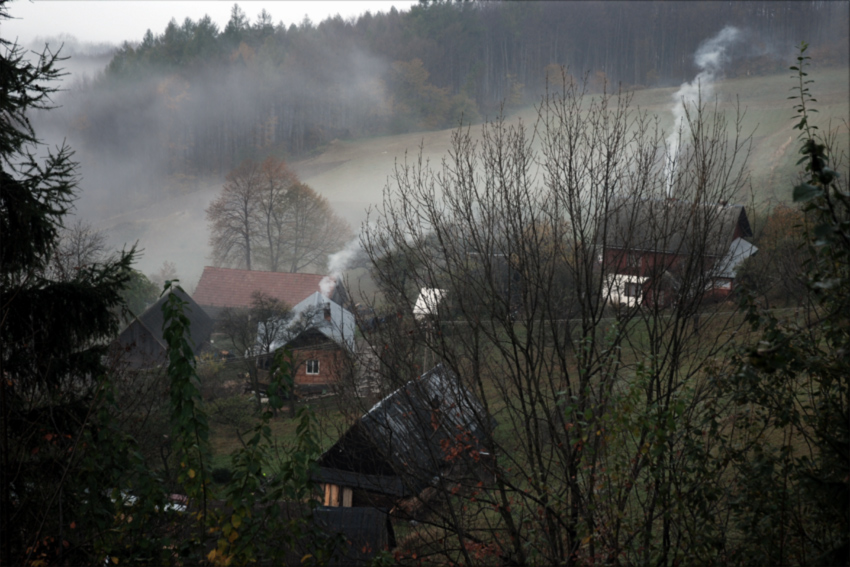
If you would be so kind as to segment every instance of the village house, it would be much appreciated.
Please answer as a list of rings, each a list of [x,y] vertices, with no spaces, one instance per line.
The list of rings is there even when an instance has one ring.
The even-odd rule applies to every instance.
[[[604,271],[608,273],[607,286],[608,299],[612,304],[632,307],[641,304],[666,306],[676,301],[681,291],[683,273],[700,274],[703,298],[719,300],[727,298],[734,288],[736,269],[744,260],[757,252],[757,247],[745,239],[753,236],[745,208],[741,205],[693,203],[674,199],[651,199],[641,200],[621,199],[613,202],[607,216],[604,230],[598,239],[601,250],[600,261]]]
[[[319,457],[316,479],[322,486],[324,505],[348,507],[373,506],[406,509],[405,501],[417,499],[424,502],[428,490],[433,490],[432,483],[441,476],[458,477],[479,472],[489,461],[485,447],[495,423],[472,393],[463,387],[456,376],[442,365],[438,366],[385,397],[354,423],[332,447]]]
[[[258,292],[279,300],[289,306],[294,306],[313,293],[320,292],[326,297],[341,305],[347,304],[347,297],[341,282],[320,274],[254,271],[206,266],[196,287],[193,298],[214,319],[218,318],[221,311],[226,308],[250,308],[252,304],[252,294]]]
[[[350,369],[350,358],[356,349],[355,336],[356,325],[354,315],[336,302],[326,297],[321,292],[314,292],[293,307],[291,324],[280,339],[272,343],[270,352],[286,347],[293,351],[293,362],[294,384],[304,390],[311,390],[310,386],[326,386],[339,382]]]
[[[394,548],[397,544],[392,524],[385,510],[373,508],[312,507],[308,502],[282,499],[270,505],[255,502],[252,507],[252,515],[258,519],[275,507],[274,514],[278,520],[291,525],[300,524],[304,529],[290,535],[295,537],[268,538],[260,545],[275,555],[281,565],[301,565],[304,558],[331,551],[322,564],[328,567],[370,566],[376,555],[385,550]],[[219,499],[206,504],[224,517],[231,518],[235,509]],[[171,495],[183,503],[180,510],[191,516],[202,512],[194,503],[187,506],[185,496]],[[216,537],[206,541],[204,555],[208,555],[216,546]],[[326,544],[326,537],[336,539],[330,550]],[[272,565],[267,560],[259,565]]]
[[[162,306],[168,296],[163,296],[140,315],[134,318],[119,335],[112,347],[126,351],[121,356],[131,368],[151,367],[167,363],[167,346],[163,337],[163,319]],[[190,341],[195,355],[199,354],[202,349],[208,346],[213,328],[213,321],[199,305],[187,294],[178,290],[171,291],[187,304],[184,308],[184,312],[190,323]]]

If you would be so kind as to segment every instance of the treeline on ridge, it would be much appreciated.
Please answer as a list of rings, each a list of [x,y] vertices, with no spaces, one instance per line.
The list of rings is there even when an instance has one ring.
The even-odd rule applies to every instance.
[[[64,99],[66,127],[81,138],[74,143],[82,150],[134,158],[138,180],[154,183],[157,176],[224,175],[246,158],[269,155],[302,156],[333,140],[450,127],[496,114],[502,104],[512,107],[534,101],[545,86],[546,76],[562,64],[576,73],[589,72],[591,88],[600,89],[605,81],[634,88],[676,85],[694,76],[693,53],[701,42],[727,25],[739,26],[747,36],[734,47],[726,73],[729,77],[781,71],[787,51],[802,37],[808,38],[820,65],[846,64],[846,21],[849,5],[835,2],[435,2],[423,1],[408,12],[366,13],[355,19],[330,18],[316,25],[306,19],[299,25],[274,24],[273,16],[264,11],[253,22],[237,4],[223,30],[209,19],[172,21],[160,35],[149,30],[139,44],[124,43],[98,80],[76,86]]]

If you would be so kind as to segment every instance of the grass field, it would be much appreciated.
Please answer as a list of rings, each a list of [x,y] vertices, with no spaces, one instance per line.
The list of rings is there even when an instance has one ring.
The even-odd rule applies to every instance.
[[[449,149],[452,129],[356,140],[332,142],[319,156],[293,164],[306,182],[328,198],[355,227],[364,219],[366,207],[380,203],[384,186],[396,160],[403,160],[405,155],[416,156],[421,145],[425,159],[436,165]],[[790,181],[794,176],[797,146],[793,142],[797,133],[792,129],[793,101],[787,100],[795,84],[789,73],[722,81],[715,85],[715,93],[721,109],[731,118],[737,101],[746,112],[743,128],[745,134],[753,133],[753,152],[750,162],[756,201],[775,200],[790,201]],[[816,82],[810,87],[818,101],[815,105],[818,111],[817,123],[826,125],[832,119],[847,151],[847,126],[839,121],[850,121],[850,68],[837,69],[813,69],[809,77]],[[672,122],[671,109],[676,88],[637,90],[633,102],[635,106],[659,117],[661,128],[671,128]],[[534,107],[529,106],[513,114],[510,119],[521,118],[526,125],[533,125],[536,114]]]

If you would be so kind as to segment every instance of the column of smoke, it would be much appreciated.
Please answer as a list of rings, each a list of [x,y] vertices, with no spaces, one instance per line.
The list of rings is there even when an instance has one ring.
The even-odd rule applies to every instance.
[[[356,258],[362,251],[359,237],[355,237],[344,246],[343,249],[328,256],[328,274],[321,280],[319,285],[322,294],[329,298],[332,293],[336,282],[342,275],[345,270],[354,262]]]
[[[667,182],[667,195],[671,197],[678,153],[686,125],[686,111],[688,107],[694,108],[700,96],[709,96],[713,91],[713,84],[719,74],[726,59],[725,54],[727,48],[739,38],[740,32],[736,27],[726,26],[714,37],[700,44],[694,56],[695,62],[701,70],[693,80],[682,84],[674,96],[675,104],[672,110],[674,121],[673,129],[666,141],[668,152],[668,158],[665,170],[665,174]]]

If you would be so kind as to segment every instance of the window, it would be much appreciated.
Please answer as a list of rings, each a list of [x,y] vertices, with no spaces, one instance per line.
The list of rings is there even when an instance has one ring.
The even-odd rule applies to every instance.
[[[319,360],[311,359],[306,361],[306,373],[309,375],[315,375],[319,374]]]
[[[640,254],[634,253],[629,253],[627,259],[628,267],[633,268],[640,268],[642,264],[642,259]]]
[[[641,290],[640,284],[636,283],[626,283],[625,290],[625,295],[628,297],[632,297],[639,298]]]

